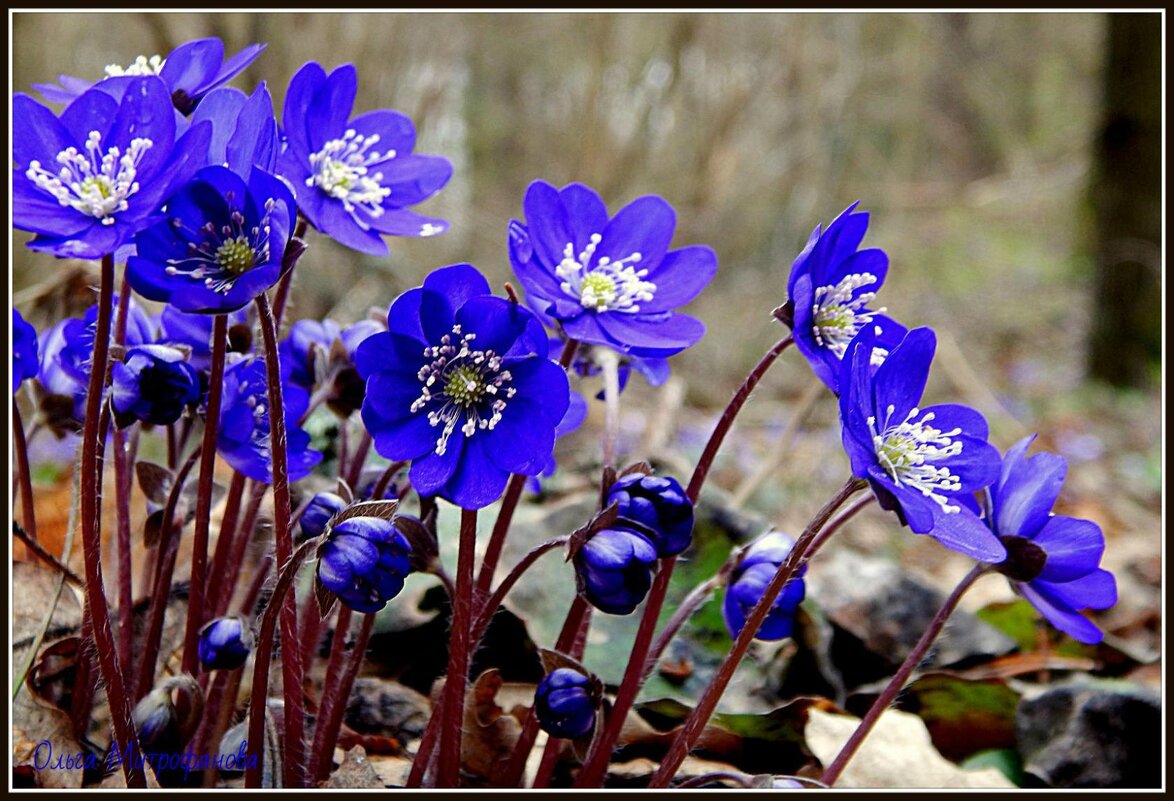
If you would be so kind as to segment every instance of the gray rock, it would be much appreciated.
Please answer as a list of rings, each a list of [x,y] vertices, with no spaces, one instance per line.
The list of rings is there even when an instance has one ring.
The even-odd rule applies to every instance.
[[[1156,694],[1135,685],[1097,683],[1053,688],[1034,698],[1021,700],[1016,713],[1016,738],[1026,774],[1049,786],[1067,788],[1139,788],[1160,786],[1162,733],[1160,700]]]
[[[356,731],[366,734],[376,734],[398,738],[402,742],[422,736],[430,714],[430,704],[426,697],[412,689],[392,680],[373,677],[360,677],[355,682],[345,715],[346,724]]]

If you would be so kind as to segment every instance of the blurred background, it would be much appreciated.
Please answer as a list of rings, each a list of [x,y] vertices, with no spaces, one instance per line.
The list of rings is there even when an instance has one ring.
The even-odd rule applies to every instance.
[[[265,78],[279,108],[289,78],[306,60],[358,66],[360,111],[389,106],[411,115],[419,130],[418,152],[442,154],[456,166],[453,181],[420,211],[449,219],[453,229],[438,239],[392,241],[390,259],[367,258],[314,236],[294,282],[293,315],[354,320],[419,282],[433,267],[460,261],[476,263],[497,287],[510,278],[505,231],[532,179],[585,182],[600,192],[613,212],[642,194],[661,194],[677,210],[676,246],[700,242],[715,247],[721,263],[715,283],[687,310],[707,323],[710,332],[698,346],[672,360],[673,379],[655,392],[635,377],[624,397],[624,451],[632,460],[652,455],[679,472],[688,471],[722,405],[758,357],[784,333],[770,311],[784,301],[788,267],[811,231],[857,199],[873,215],[865,244],[887,250],[892,268],[879,301],[904,324],[934,326],[941,340],[929,397],[972,404],[985,413],[1001,450],[1029,432],[1040,432],[1039,446],[1065,454],[1071,466],[1061,509],[1102,523],[1110,543],[1106,565],[1148,591],[1112,622],[1156,635],[1160,556],[1160,284],[1160,16],[1082,13],[914,14],[183,14],[13,14],[13,90],[24,91],[61,73],[95,79],[104,65],[167,52],[190,38],[219,35],[230,53],[257,40],[269,48],[234,84],[246,90]],[[790,529],[800,526],[845,474],[834,405],[796,353],[788,353],[763,383],[716,468],[713,485],[741,505]],[[888,547],[912,566],[947,582],[959,576],[935,544],[899,533],[880,513],[860,519],[857,544]],[[17,231],[11,272],[18,306],[44,304],[63,284],[46,257],[27,252]],[[561,444],[565,467],[597,461],[599,409],[584,429]]]

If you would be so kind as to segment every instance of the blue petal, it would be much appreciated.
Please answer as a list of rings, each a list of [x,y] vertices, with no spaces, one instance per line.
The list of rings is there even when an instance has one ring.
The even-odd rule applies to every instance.
[[[569,241],[574,244],[576,255],[586,247],[592,234],[602,234],[608,222],[608,218],[606,206],[598,194],[592,188],[580,183],[571,183],[559,190],[559,197],[567,214]]]
[[[425,412],[404,417],[392,417],[384,415],[372,403],[364,402],[361,412],[362,421],[374,440],[376,451],[389,460],[407,460],[421,458],[433,452],[442,428],[431,426]]]
[[[327,142],[342,135],[346,128],[357,95],[357,74],[353,64],[345,64],[336,68],[316,91],[310,105],[308,113],[307,136],[311,152],[320,151]]]
[[[1052,585],[1042,582],[1034,582],[1029,584],[1015,583],[1016,589],[1054,626],[1061,631],[1068,634],[1078,641],[1087,644],[1095,644],[1101,642],[1103,634],[1098,627],[1061,599],[1052,591],[1056,585]]]
[[[90,132],[96,130],[103,135],[103,145],[109,147],[109,141],[106,135],[110,129],[119,110],[119,102],[101,90],[89,90],[71,103],[63,112],[60,119],[61,123],[77,145],[80,152],[84,152],[84,145]]]
[[[551,270],[562,260],[564,249],[568,243],[573,243],[573,230],[567,211],[555,187],[544,181],[535,181],[530,184],[524,197],[523,206],[531,242],[540,262]]]
[[[717,269],[717,256],[714,250],[706,246],[690,246],[668,252],[658,267],[654,268],[645,279],[657,285],[652,301],[640,303],[641,312],[669,311],[690,302],[712,281]]]
[[[348,127],[352,128],[360,135],[367,137],[378,135],[380,139],[374,149],[381,152],[395,150],[397,160],[410,154],[415,145],[416,137],[415,128],[410,118],[396,110],[382,109],[364,113],[352,119]],[[387,166],[394,162],[386,161],[378,168],[387,175]]]
[[[1024,439],[1007,451],[1002,463],[1002,472],[996,487],[992,488],[995,521],[1000,534],[1029,537],[1036,535],[1047,521],[1049,513],[1060,493],[1067,469],[1067,461],[1062,457],[1049,453],[1040,453],[1028,458],[1025,454],[1033,439],[1033,435]]]
[[[519,397],[510,400],[499,421],[492,431],[478,432],[473,439],[485,439],[484,451],[497,467],[509,472],[532,476],[541,473],[552,457],[555,439],[554,425],[544,420],[546,416],[541,404]]]
[[[1095,570],[1099,564],[1105,548],[1104,536],[1099,526],[1092,521],[1057,515],[1050,518],[1032,541],[1046,552],[1048,558],[1038,579],[1049,582],[1068,582],[1081,578]]]
[[[892,424],[899,424],[905,419],[910,410],[918,405],[926,384],[936,345],[936,336],[930,328],[917,328],[908,333],[900,346],[893,350],[877,370],[872,380],[874,399],[874,411],[879,421],[884,420]],[[894,409],[889,412],[890,405]]]
[[[19,93],[13,96],[13,127],[12,158],[18,170],[26,170],[30,161],[38,160],[42,168],[54,173],[59,166],[56,161],[57,154],[76,144],[69,132],[52,112],[26,95]],[[20,183],[19,179],[13,182]]]
[[[677,352],[692,346],[704,336],[706,326],[700,321],[685,314],[673,314],[666,319],[656,319],[638,315],[631,315],[619,313],[605,313],[594,315],[611,342],[624,351],[636,355],[655,350],[658,357]]]
[[[224,55],[224,45],[218,38],[210,37],[191,41],[179,46],[168,55],[159,75],[173,90],[182,90],[190,97],[194,99],[215,76],[222,63]]]
[[[385,207],[384,213],[376,218],[359,209],[358,211],[373,230],[388,235],[414,237],[429,237],[438,235],[447,231],[450,223],[442,219],[424,216],[405,209],[391,208]],[[393,188],[393,198],[395,193]]]
[[[414,460],[408,474],[413,487],[421,496],[429,496],[437,494],[454,474],[465,448],[465,438],[457,431],[449,438],[445,454],[429,453]]]
[[[491,350],[503,356],[526,330],[534,317],[525,308],[507,300],[489,295],[470,298],[459,307],[455,320],[465,334],[474,333],[476,337],[471,346],[477,350]]]
[[[311,61],[302,66],[291,80],[285,96],[283,105],[282,128],[289,146],[295,156],[304,161],[312,151],[307,136],[307,130],[311,121],[309,114],[310,105],[317,91],[327,80],[326,72],[318,63]]]
[[[229,87],[222,87],[209,93],[197,107],[190,118],[192,123],[207,121],[211,122],[213,129],[209,146],[209,161],[213,164],[220,164],[227,161],[226,152],[229,139],[235,131],[238,117],[246,99],[245,93],[237,89]]]
[[[442,491],[442,496],[463,509],[480,509],[496,501],[502,494],[509,479],[509,472],[496,466],[486,452],[487,440],[479,434],[467,439],[463,455],[453,475],[446,483]],[[459,432],[454,434],[454,438],[459,436]],[[453,442],[450,438],[450,449]]]
[[[597,264],[602,257],[609,257],[613,262],[630,257],[634,253],[639,252],[641,256],[638,267],[652,271],[663,259],[671,242],[675,224],[675,212],[665,200],[658,196],[644,196],[633,201],[619,211],[602,232],[602,239],[596,251],[592,264]]]
[[[976,560],[990,564],[1000,563],[1007,558],[1006,548],[994,534],[971,510],[964,508],[957,512],[947,513],[931,501],[933,516],[933,527],[928,533],[946,547]]]

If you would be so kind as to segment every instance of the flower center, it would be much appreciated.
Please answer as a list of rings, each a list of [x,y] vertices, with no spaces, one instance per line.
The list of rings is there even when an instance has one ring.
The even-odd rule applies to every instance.
[[[341,200],[344,208],[365,231],[370,225],[356,215],[356,210],[361,210],[371,217],[380,217],[383,213],[382,203],[391,194],[391,190],[381,185],[384,176],[382,172],[369,173],[370,166],[396,157],[396,150],[381,152],[371,149],[381,140],[379,135],[364,136],[349,128],[342,138],[329,140],[320,151],[309,156],[313,173],[305,182],[306,186],[317,187],[328,196]]]
[[[218,227],[215,223],[209,222],[194,230],[186,227],[183,220],[177,217],[170,221],[178,238],[187,241],[185,257],[167,259],[166,273],[171,276],[182,275],[201,281],[207,289],[220,294],[227,294],[233,287],[237,279],[259,264],[266,264],[270,257],[269,241],[271,230],[269,220],[276,203],[272,198],[264,203],[264,217],[255,225],[249,226],[242,212],[234,210],[229,216],[228,223]]]
[[[113,64],[105,66],[105,74],[109,77],[158,75],[166,62],[159,54],[148,57],[139,54],[132,63],[125,68],[119,65]]]
[[[255,263],[255,253],[252,246],[244,236],[226,240],[217,248],[215,256],[216,263],[229,272],[235,275],[240,275],[253,267]]]
[[[818,344],[831,350],[837,357],[842,359],[848,345],[864,325],[870,322],[876,314],[882,313],[886,309],[870,310],[863,307],[875,298],[875,292],[855,293],[860,289],[877,283],[877,277],[870,273],[848,275],[836,284],[817,288],[814,293],[813,316],[813,333]],[[877,354],[873,352],[874,362]]]
[[[614,261],[604,255],[592,266],[591,262],[602,238],[600,234],[592,234],[586,248],[576,256],[573,243],[566,243],[562,260],[554,270],[562,280],[561,287],[566,294],[580,302],[583,308],[597,312],[615,311],[626,313],[640,312],[639,302],[652,301],[657,285],[644,279],[649,270],[638,270],[634,265],[640,262],[642,255],[638,251]]]
[[[961,480],[946,467],[936,464],[961,453],[962,443],[952,439],[962,433],[960,428],[945,432],[928,424],[935,418],[932,412],[917,420],[920,410],[914,407],[904,421],[890,426],[888,419],[895,411],[892,405],[887,408],[885,426],[882,431],[878,431],[876,417],[869,417],[868,422],[879,463],[898,485],[910,487],[936,503],[946,513],[960,512],[960,507],[951,503],[941,493],[961,491]]]
[[[48,172],[36,159],[30,162],[25,174],[37,187],[53,196],[61,206],[72,208],[83,214],[100,219],[103,225],[113,225],[115,221],[113,214],[128,209],[127,199],[139,191],[140,186],[136,179],[138,166],[144,153],[154,145],[149,138],[137,138],[131,141],[127,152],[123,155],[118,147],[112,147],[103,152],[100,132],[91,130],[87,138],[84,155],[72,146],[58,153],[56,160],[62,167],[57,173]]]
[[[509,384],[512,380],[511,372],[502,369],[502,358],[491,350],[476,350],[472,346],[476,333],[462,334],[461,325],[455,325],[451,334],[443,335],[439,345],[425,348],[424,355],[429,361],[419,370],[417,378],[422,382],[421,395],[410,405],[413,414],[431,406],[426,415],[432,427],[443,426],[436,444],[435,454],[442,455],[446,452],[448,440],[462,418],[461,432],[469,438],[479,430],[492,430],[501,419],[508,401],[517,391]]]

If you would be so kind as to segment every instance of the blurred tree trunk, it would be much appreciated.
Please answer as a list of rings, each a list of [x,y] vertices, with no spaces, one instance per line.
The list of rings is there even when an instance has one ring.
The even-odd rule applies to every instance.
[[[1152,366],[1161,356],[1160,294],[1161,290],[1161,16],[1154,13],[1108,14],[1103,113],[1095,154],[1096,168],[1092,185],[1096,230],[1096,279],[1089,368],[1092,376],[1118,386],[1137,386],[1147,383]]]

